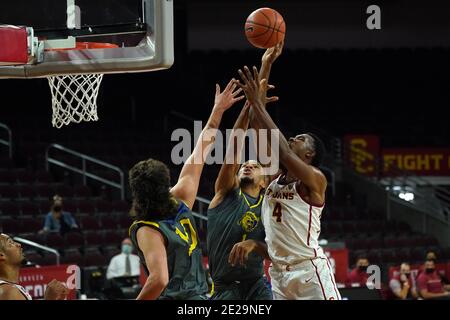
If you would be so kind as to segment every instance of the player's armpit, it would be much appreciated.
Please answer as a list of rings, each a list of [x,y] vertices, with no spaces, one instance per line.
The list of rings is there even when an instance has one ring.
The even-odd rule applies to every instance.
[[[4,285],[0,285],[0,300],[26,300],[25,296],[18,289],[13,286],[6,284],[2,284]]]
[[[137,232],[137,241],[140,249],[144,256],[146,265],[149,272],[149,276],[143,288],[137,298],[139,300],[154,300],[159,297],[166,287],[169,281],[169,274],[167,262],[167,256],[164,237],[160,232],[150,227],[143,226]]]

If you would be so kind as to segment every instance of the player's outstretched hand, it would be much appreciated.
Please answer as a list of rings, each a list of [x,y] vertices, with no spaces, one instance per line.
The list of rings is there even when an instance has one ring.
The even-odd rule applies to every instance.
[[[234,245],[230,253],[228,261],[233,267],[239,264],[239,265],[244,266],[246,263],[248,259],[249,254],[255,250],[256,246],[256,244],[254,240],[245,240]]]
[[[240,96],[238,95],[243,91],[238,86],[235,79],[232,79],[225,88],[222,93],[219,84],[216,84],[215,104],[214,107],[222,111],[226,111],[237,102],[245,98],[244,94]]]
[[[267,49],[264,54],[262,58],[262,62],[265,63],[273,64],[274,62],[282,53],[284,45],[284,40],[283,40],[275,46]]]
[[[240,68],[238,71],[239,74],[243,83],[239,81],[236,82],[239,87],[243,90],[245,94],[247,99],[252,106],[259,105],[264,105],[264,102],[262,96],[265,96],[265,90],[268,86],[266,85],[267,81],[266,79],[259,81],[259,77],[257,68],[253,66],[253,74],[251,73],[249,68],[246,65],[243,72]]]
[[[65,284],[61,282],[54,279],[47,285],[47,286],[44,297],[45,300],[65,300],[68,294],[69,294],[69,290]]]

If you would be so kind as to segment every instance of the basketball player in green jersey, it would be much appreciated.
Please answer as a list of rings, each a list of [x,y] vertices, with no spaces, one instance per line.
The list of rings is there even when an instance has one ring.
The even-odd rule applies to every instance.
[[[236,90],[233,79],[221,93],[218,84],[216,88],[215,104],[209,119],[199,138],[192,154],[185,163],[175,186],[170,189],[170,176],[168,167],[161,162],[151,159],[137,163],[130,171],[129,179],[133,200],[133,206],[130,213],[134,221],[129,230],[130,236],[137,251],[148,277],[146,282],[137,298],[141,300],[166,299],[180,299],[189,300],[206,299],[208,287],[202,264],[202,255],[201,250],[198,246],[197,229],[191,211],[197,195],[199,183],[205,160],[213,144],[215,135],[214,129],[218,128],[224,112],[244,97],[238,97],[240,90]]]
[[[208,209],[208,228],[207,241],[210,272],[213,280],[212,300],[272,300],[272,293],[264,274],[264,258],[268,258],[264,230],[260,220],[265,178],[261,165],[256,161],[252,160],[245,163],[239,168],[239,156],[244,141],[236,141],[237,148],[228,146],[226,159],[230,159],[230,152],[234,163],[225,162],[222,166],[215,184],[215,195]],[[264,79],[269,77],[271,66],[282,52],[283,42],[276,47],[268,49],[265,53],[262,60],[261,75]],[[248,130],[250,104],[246,103],[235,124],[233,130]],[[261,91],[265,102],[276,101],[277,97],[266,99],[267,88]]]

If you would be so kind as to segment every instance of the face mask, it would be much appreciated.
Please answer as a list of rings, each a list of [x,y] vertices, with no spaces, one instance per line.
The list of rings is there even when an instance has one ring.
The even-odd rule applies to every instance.
[[[53,209],[55,212],[61,212],[62,208],[62,206],[54,206]]]
[[[132,250],[132,246],[128,244],[123,244],[122,247],[122,253],[127,254],[131,254]]]
[[[410,273],[404,273],[404,277],[405,275],[408,279],[410,277]]]
[[[426,268],[425,271],[428,275],[429,274],[433,273],[435,269],[433,268]]]
[[[363,272],[366,272],[368,267],[369,266],[359,266],[359,270]]]

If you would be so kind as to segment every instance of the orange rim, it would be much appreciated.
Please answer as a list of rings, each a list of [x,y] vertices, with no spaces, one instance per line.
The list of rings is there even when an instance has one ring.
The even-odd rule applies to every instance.
[[[51,49],[46,49],[46,51],[61,51],[76,50],[97,49],[108,49],[119,48],[119,46],[115,44],[108,43],[92,42],[76,42],[76,47],[74,48]]]

